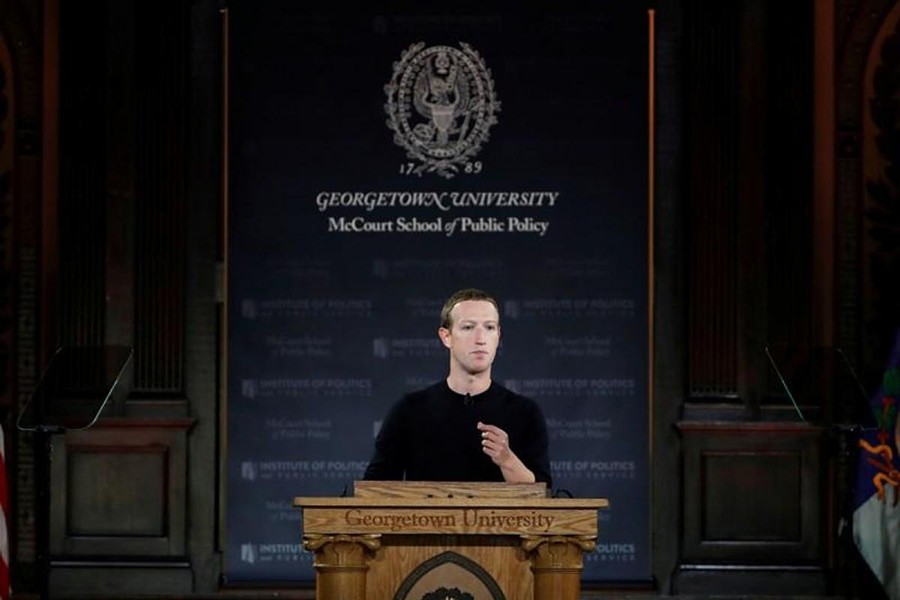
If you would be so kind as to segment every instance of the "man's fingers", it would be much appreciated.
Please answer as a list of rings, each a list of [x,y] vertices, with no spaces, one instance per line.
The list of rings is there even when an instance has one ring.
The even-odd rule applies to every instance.
[[[488,446],[495,449],[500,450],[508,448],[508,440],[504,435],[503,439],[496,436],[488,436],[482,438],[482,445],[487,447]]]
[[[507,433],[498,427],[480,422],[476,426],[481,432],[483,452],[489,456],[495,463],[499,464],[511,451],[509,448],[509,439]]]
[[[483,432],[501,434],[506,434],[503,430],[496,426],[479,422],[476,427]]]
[[[506,443],[503,443],[486,439],[482,439],[483,452],[492,458],[496,462],[503,459],[506,456],[511,453],[511,451]]]
[[[505,431],[495,426],[490,425],[486,425],[479,423],[479,428],[481,431],[482,440],[486,439],[499,442],[500,443],[508,443],[508,436]]]

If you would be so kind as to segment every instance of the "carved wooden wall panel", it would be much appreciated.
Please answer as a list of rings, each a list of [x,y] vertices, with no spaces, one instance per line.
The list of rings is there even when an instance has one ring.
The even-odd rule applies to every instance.
[[[168,560],[186,556],[187,473],[186,468],[187,436],[192,420],[158,422],[106,419],[90,430],[69,432],[54,446],[53,479],[57,484],[52,489],[51,550],[56,562],[72,558],[121,557],[135,556]]]
[[[816,428],[784,424],[684,424],[680,426],[684,442],[685,475],[684,556],[685,562],[755,562],[765,564],[792,563],[824,565],[824,548],[821,543],[826,517],[819,501],[825,489],[820,445],[822,432]]]
[[[749,581],[765,579],[758,569],[763,567],[795,581],[790,584],[797,593],[803,588],[824,590],[826,583],[826,540],[833,525],[822,501],[827,492],[822,453],[823,430],[801,424],[682,422],[679,426],[683,442],[684,478],[682,561],[680,568],[683,589],[710,591],[721,589],[725,579]]]
[[[16,98],[14,86],[15,73],[11,55],[4,39],[0,35],[0,407],[7,410],[15,405],[14,373],[15,369],[13,350],[15,345],[15,296],[14,292],[16,259],[15,232],[14,174],[15,170]]]
[[[688,206],[689,274],[689,397],[693,400],[724,400],[754,416],[767,404],[783,405],[783,392],[767,368],[765,345],[777,342],[801,346],[810,344],[812,326],[809,307],[812,295],[811,163],[812,47],[811,8],[807,2],[783,6],[765,2],[720,3],[694,0],[685,3],[686,41],[685,158],[689,166],[685,201]]]
[[[890,150],[882,159],[872,152],[864,157],[864,149],[876,133],[876,128],[865,129],[871,108],[865,104],[877,94],[875,89],[866,87],[866,71],[883,60],[874,42],[885,27],[891,13],[897,6],[896,0],[838,1],[836,6],[838,27],[835,41],[836,183],[837,263],[836,267],[837,323],[837,342],[848,354],[867,382],[877,382],[895,329],[899,325],[900,303],[896,298],[897,266],[900,262],[896,255],[875,247],[872,229],[880,223],[897,232],[897,217],[883,214],[879,219],[865,212],[866,205],[874,200],[867,199],[866,161],[892,160]],[[872,280],[873,263],[885,258],[891,266],[878,283]]]
[[[812,219],[813,206],[811,141],[812,137],[812,28],[796,27],[797,23],[807,22],[811,15],[808,2],[791,2],[778,5],[777,15],[767,20],[768,31],[765,36],[766,53],[769,57],[766,77],[766,90],[778,90],[767,94],[765,170],[766,176],[765,205],[765,232],[757,232],[765,241],[765,270],[767,282],[765,331],[767,342],[806,345],[811,344],[811,321],[812,284],[811,273],[813,240]],[[770,378],[769,389],[778,389]]]
[[[180,396],[184,394],[185,328],[186,207],[187,203],[186,170],[187,148],[188,6],[180,2],[135,3],[137,24],[135,68],[140,75],[137,82],[137,129],[135,271],[135,365],[134,392]]]
[[[105,3],[94,0],[80,3],[60,3],[59,142],[58,244],[58,275],[56,307],[56,343],[68,345],[102,345],[105,341],[106,181],[105,74],[105,38],[106,20]]]
[[[830,294],[830,290],[813,290],[814,238],[812,215],[813,2],[780,3],[761,0],[721,3],[710,0],[686,0],[685,5],[685,195],[688,247],[688,380],[681,422],[682,543],[672,588],[680,593],[777,593],[823,592],[827,584],[828,512],[830,504],[824,483],[826,468],[818,430],[800,422],[766,359],[765,347],[775,342],[803,349],[813,340],[812,298]]]
[[[703,543],[734,542],[784,542],[795,543],[800,540],[800,523],[802,498],[798,492],[797,482],[801,481],[801,454],[795,450],[768,450],[752,451],[732,448],[721,450],[705,450],[700,452],[699,461],[700,495],[698,508],[700,537]],[[771,490],[780,492],[777,499],[770,501]]]
[[[188,431],[185,362],[187,339],[188,194],[187,190],[190,34],[189,17],[194,4],[173,0],[155,2],[90,0],[75,4],[49,0],[60,9],[60,112],[59,116],[60,162],[59,223],[44,248],[52,250],[58,240],[58,269],[48,268],[48,278],[55,278],[54,319],[45,324],[62,343],[84,345],[115,343],[133,345],[136,354],[118,395],[92,430],[68,433],[55,449],[52,479],[51,551],[53,562],[50,587],[53,594],[80,593],[110,595],[154,592],[187,593],[195,587],[189,548]],[[214,454],[205,454],[208,470]]]
[[[5,63],[7,115],[15,120],[6,122],[3,141],[4,152],[12,152],[12,169],[4,199],[12,203],[5,212],[15,230],[4,241],[7,246],[3,251],[10,258],[8,307],[10,311],[10,372],[13,376],[6,389],[4,405],[8,408],[3,425],[6,429],[7,455],[12,513],[8,522],[10,529],[10,557],[14,564],[33,560],[35,541],[31,438],[17,435],[13,426],[18,411],[34,390],[39,369],[40,348],[41,276],[40,270],[42,163],[39,154],[41,146],[40,116],[46,91],[42,89],[41,37],[37,33],[39,22],[35,15],[37,7],[10,0],[0,3],[0,42],[7,48],[9,61]],[[13,585],[21,581],[20,570],[12,568]]]
[[[79,446],[67,444],[67,466],[65,486],[68,491],[65,522],[68,536],[77,537],[100,536],[161,537],[166,534],[167,499],[165,495],[168,481],[168,450],[165,446],[153,445],[134,447]],[[139,473],[140,477],[132,476]]]
[[[14,586],[18,593],[34,590],[35,526],[34,467],[30,436],[14,431],[15,415],[29,398],[56,345],[129,344],[139,350],[135,367],[122,386],[142,408],[133,411],[130,402],[112,402],[106,416],[132,417],[117,443],[101,431],[80,433],[74,448],[58,444],[53,487],[55,502],[52,522],[57,566],[73,555],[82,568],[61,567],[54,572],[54,597],[60,593],[113,594],[213,591],[218,574],[214,553],[216,434],[214,254],[201,245],[217,238],[219,90],[214,74],[218,66],[219,2],[209,1],[6,0],[0,3],[0,42],[3,46],[0,96],[0,372],[0,422],[6,429],[14,518],[10,520]],[[187,435],[188,394],[195,414],[204,416],[199,437]],[[195,472],[197,506],[190,504],[185,483],[189,464]],[[155,434],[160,438],[140,449],[132,444]],[[206,229],[188,239],[188,222]],[[195,60],[203,76],[192,80],[190,61]],[[188,200],[189,181],[200,205],[192,207]],[[196,371],[189,379],[184,368],[188,354]],[[160,420],[133,420],[152,411]],[[101,472],[112,478],[107,483],[96,479]],[[60,513],[59,494],[68,499]],[[6,236],[2,223],[15,224]],[[187,547],[188,529],[196,547]],[[188,443],[196,445],[189,460]],[[202,127],[188,127],[200,118]]]
[[[686,36],[686,63],[685,74],[687,146],[687,195],[689,226],[690,285],[689,290],[689,393],[691,397],[728,397],[737,394],[737,309],[736,283],[733,276],[737,269],[736,222],[737,215],[736,194],[737,141],[735,123],[737,116],[736,77],[738,4],[729,2],[705,2],[697,0],[685,2]]]
[[[895,3],[894,8],[884,16],[866,55],[862,89],[864,100],[862,107],[862,203],[864,219],[860,249],[862,253],[861,283],[864,297],[863,362],[867,367],[872,385],[880,380],[883,366],[892,349],[900,324],[900,201],[900,160],[896,153],[900,140],[900,112],[896,101],[900,88],[897,77],[900,72],[900,3]]]

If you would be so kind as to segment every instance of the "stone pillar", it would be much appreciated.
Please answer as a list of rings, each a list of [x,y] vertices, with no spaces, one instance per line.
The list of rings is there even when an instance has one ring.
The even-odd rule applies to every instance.
[[[316,600],[366,600],[366,577],[368,568],[367,561],[368,555],[378,550],[381,544],[380,534],[369,535],[305,535],[303,542],[305,548],[315,554],[314,566],[316,571]]]
[[[534,576],[534,600],[578,600],[580,596],[580,577],[583,566],[583,553],[593,551],[596,546],[596,538],[592,536],[522,536],[522,547],[530,557]]]

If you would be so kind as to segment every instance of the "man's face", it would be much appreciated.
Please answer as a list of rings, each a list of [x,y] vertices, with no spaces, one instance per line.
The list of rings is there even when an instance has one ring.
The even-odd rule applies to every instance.
[[[451,372],[458,368],[469,374],[477,374],[489,370],[496,353],[500,337],[499,315],[493,303],[483,300],[468,300],[456,304],[450,312],[451,328],[439,328],[439,335],[444,345],[450,350],[451,364]]]

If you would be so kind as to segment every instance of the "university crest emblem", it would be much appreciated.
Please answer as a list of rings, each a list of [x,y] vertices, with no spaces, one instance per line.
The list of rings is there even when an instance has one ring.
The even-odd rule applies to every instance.
[[[405,174],[435,173],[449,179],[461,171],[475,174],[481,170],[481,164],[472,161],[489,137],[489,130],[496,122],[500,106],[490,72],[480,55],[467,43],[460,43],[458,48],[444,45],[427,47],[422,42],[411,45],[393,66],[393,76],[385,87],[387,126],[394,132],[393,141],[406,150],[407,156],[412,162]]]
[[[457,588],[450,589],[442,587],[434,591],[423,596],[422,600],[474,600],[474,598],[471,594],[464,592]]]

